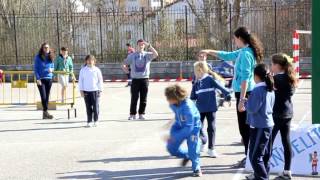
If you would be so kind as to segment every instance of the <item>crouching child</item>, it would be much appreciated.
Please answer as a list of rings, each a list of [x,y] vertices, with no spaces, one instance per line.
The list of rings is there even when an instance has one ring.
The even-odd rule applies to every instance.
[[[170,154],[177,157],[182,159],[182,166],[186,166],[189,160],[192,164],[193,176],[198,177],[202,176],[202,172],[200,166],[200,145],[199,136],[201,127],[200,114],[194,102],[187,97],[187,91],[179,85],[173,85],[165,88],[165,95],[170,105],[170,107],[175,114],[175,119],[170,131],[170,136],[167,143],[167,149]],[[181,145],[186,139],[187,143],[187,149],[182,148]]]

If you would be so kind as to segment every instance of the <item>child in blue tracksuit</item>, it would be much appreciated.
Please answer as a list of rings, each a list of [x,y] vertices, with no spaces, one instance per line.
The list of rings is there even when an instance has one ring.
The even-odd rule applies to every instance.
[[[201,127],[200,116],[199,112],[196,106],[193,101],[187,98],[187,91],[179,85],[174,85],[166,88],[165,91],[165,95],[170,105],[170,107],[175,114],[175,121],[171,128],[170,133],[170,137],[167,144],[167,149],[170,154],[179,158],[183,158],[182,165],[185,166],[190,159],[192,163],[193,176],[199,177],[203,175],[200,166],[200,148],[199,135]],[[188,149],[187,150],[180,147],[185,140],[187,140]]]
[[[274,86],[272,77],[266,65],[264,64],[258,64],[254,70],[254,79],[256,84],[250,95],[249,99],[245,105],[247,112],[247,123],[250,127],[249,157],[254,173],[248,176],[247,175],[247,179],[262,180],[269,180],[269,173],[270,169],[269,162],[272,151],[272,130],[274,125],[273,118],[273,108],[275,101],[275,95],[273,90]],[[244,104],[244,101],[239,102]]]
[[[230,92],[220,84],[216,82],[214,78],[208,74],[209,70],[207,63],[203,61],[199,61],[194,64],[194,71],[196,76],[196,80],[193,86],[191,95],[191,99],[196,101],[197,108],[200,112],[200,118],[203,125],[205,117],[209,125],[208,126],[207,130],[209,142],[208,145],[208,155],[211,157],[216,158],[217,154],[215,150],[215,145],[216,123],[216,113],[217,109],[216,92],[217,89],[221,91],[228,102],[231,100]],[[201,129],[200,136],[202,140],[202,145],[201,150],[203,150],[205,143],[206,145],[207,139]]]

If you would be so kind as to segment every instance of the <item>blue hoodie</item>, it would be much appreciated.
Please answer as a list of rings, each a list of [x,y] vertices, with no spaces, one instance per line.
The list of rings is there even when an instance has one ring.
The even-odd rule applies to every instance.
[[[189,137],[196,130],[200,130],[201,127],[200,114],[197,108],[194,103],[194,102],[189,99],[185,99],[178,105],[170,105],[170,107],[175,114],[175,122],[172,129],[179,130],[179,131],[174,132],[175,135],[177,139],[183,139]]]
[[[247,124],[255,128],[265,128],[272,127],[274,126],[273,115],[273,108],[275,101],[275,95],[273,91],[272,92],[268,92],[266,88],[266,84],[263,82],[256,84],[255,87],[251,93],[249,97],[248,101],[245,106],[246,106],[247,114]]]
[[[217,109],[216,92],[214,92],[218,89],[226,96],[224,97],[230,96],[230,92],[225,88],[215,81],[213,77],[212,77],[205,73],[204,77],[199,80],[195,81],[195,82],[192,89],[191,95],[191,99],[196,101],[196,104],[198,109],[201,113],[204,112],[216,112],[218,108]]]
[[[256,59],[253,52],[252,48],[246,46],[238,50],[232,52],[220,51],[217,54],[218,58],[219,58],[225,61],[234,61],[235,63],[235,67],[234,77],[233,79],[232,86],[235,92],[241,92],[241,84],[243,81],[247,81],[248,85],[247,91],[251,91],[254,87],[255,84],[254,79],[254,70],[256,63]]]
[[[48,71],[51,67],[53,71],[54,68],[54,64],[53,61],[50,60],[48,55],[44,57],[46,58],[44,59],[42,59],[42,58],[39,54],[35,56],[34,61],[34,73],[36,77],[37,80],[44,79],[52,79],[53,75],[53,73]]]

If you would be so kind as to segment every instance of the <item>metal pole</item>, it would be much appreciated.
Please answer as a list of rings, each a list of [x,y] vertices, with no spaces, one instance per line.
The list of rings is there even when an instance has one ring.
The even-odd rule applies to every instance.
[[[277,4],[278,3],[274,2],[274,35],[275,49],[275,53],[279,52],[278,51],[277,42]]]
[[[59,25],[59,13],[57,8],[56,12],[56,16],[57,30],[57,37],[58,45],[58,49],[60,49],[60,40]]]
[[[76,43],[75,38],[75,16],[73,12],[72,11],[70,12],[71,16],[72,28],[72,50],[74,55],[73,59],[74,58],[73,60],[75,61],[76,57],[76,54],[75,41]]]
[[[145,21],[144,17],[145,19],[144,14],[144,8],[141,8],[142,14],[142,25],[143,35],[143,39],[145,39]]]
[[[320,17],[320,10],[319,12],[320,6],[320,1],[318,0],[313,0],[312,3],[312,123],[315,124],[320,124],[320,97],[317,92],[320,92],[320,83],[319,85],[320,77],[320,60],[319,62],[320,56],[320,50],[319,52],[320,46],[320,40],[319,42],[320,36],[320,25],[319,21]]]
[[[15,48],[15,52],[16,64],[19,65],[20,63],[19,64],[18,54],[18,50],[17,37],[16,22],[16,17],[14,9],[13,12],[13,20],[14,34]]]
[[[46,33],[48,32],[47,23],[47,0],[45,0],[44,5],[45,5],[44,10],[45,10],[44,15],[44,22],[45,30],[43,32],[43,41],[47,41]]]
[[[103,41],[102,37],[103,39],[102,34],[102,20],[101,13],[101,9],[99,9],[99,19],[100,33],[100,46],[101,58],[102,62],[104,62],[103,51]]]
[[[189,59],[189,52],[188,45],[189,47],[188,40],[188,10],[186,5],[185,7],[185,36],[186,40],[185,38],[186,42],[186,61],[190,60]]]
[[[231,52],[233,48],[232,47],[232,36],[233,38],[232,29],[232,7],[230,3],[229,6],[229,44],[230,44],[229,48]]]
[[[108,31],[108,12],[106,9],[105,20],[105,24],[106,26],[105,27],[107,33]],[[105,56],[106,60],[108,60],[108,48],[110,48],[107,43],[106,46],[107,51],[105,52],[107,52]],[[108,39],[108,35],[106,35],[106,39]]]

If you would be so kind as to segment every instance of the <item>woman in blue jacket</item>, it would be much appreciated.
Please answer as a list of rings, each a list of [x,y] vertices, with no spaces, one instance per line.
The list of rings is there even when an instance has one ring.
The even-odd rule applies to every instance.
[[[50,94],[50,92],[52,84],[53,73],[54,67],[53,58],[54,60],[53,53],[54,52],[50,52],[50,47],[48,43],[43,43],[37,55],[35,56],[34,61],[34,73],[36,78],[36,82],[38,87],[41,99],[41,101],[43,109],[43,119],[53,119],[53,116],[48,113],[48,106]]]
[[[250,127],[246,124],[247,114],[244,107],[244,99],[247,98],[254,87],[255,84],[254,79],[254,68],[257,63],[261,63],[263,60],[263,49],[262,44],[258,38],[254,35],[250,33],[246,27],[239,27],[234,33],[234,40],[236,45],[239,49],[235,51],[231,52],[212,50],[202,50],[201,52],[217,57],[225,61],[233,61],[235,65],[235,71],[233,80],[232,85],[235,95],[237,103],[237,113],[239,129],[245,148],[245,154],[247,155],[248,146],[249,142],[250,134]],[[243,160],[239,162],[238,167],[244,167],[246,157]]]

